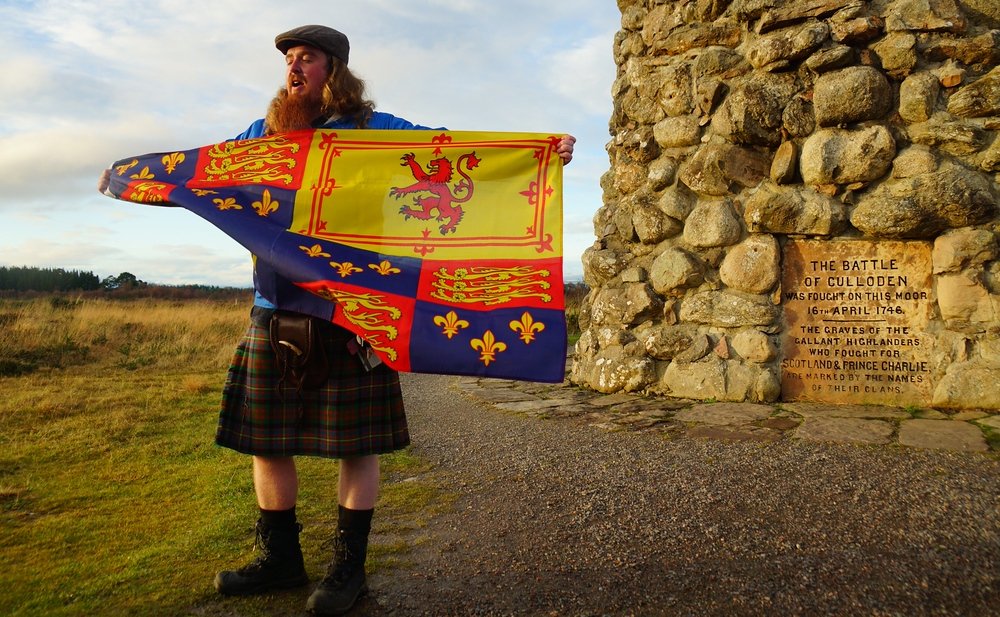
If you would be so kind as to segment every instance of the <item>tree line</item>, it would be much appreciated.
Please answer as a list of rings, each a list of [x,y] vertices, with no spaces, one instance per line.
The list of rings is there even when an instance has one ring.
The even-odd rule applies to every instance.
[[[16,267],[0,266],[0,290],[25,291],[69,291],[80,290],[85,291],[102,289],[102,279],[92,272],[88,272],[58,268]]]
[[[173,300],[202,299],[228,300],[245,300],[253,292],[248,288],[221,287],[197,284],[183,285],[161,285],[140,280],[134,274],[127,272],[102,278],[92,272],[54,268],[0,266],[0,297],[16,297],[52,293],[78,293],[107,295],[116,299],[129,300],[140,298],[155,298]]]

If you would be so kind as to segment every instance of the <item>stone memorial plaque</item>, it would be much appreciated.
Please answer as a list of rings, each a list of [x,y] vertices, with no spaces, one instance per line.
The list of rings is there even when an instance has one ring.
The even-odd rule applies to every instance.
[[[804,400],[845,404],[930,405],[933,389],[930,361],[933,338],[925,332],[931,313],[932,260],[930,243],[914,241],[789,240],[784,248],[782,278],[782,300],[786,324],[783,343],[782,378],[782,399],[787,401]]]

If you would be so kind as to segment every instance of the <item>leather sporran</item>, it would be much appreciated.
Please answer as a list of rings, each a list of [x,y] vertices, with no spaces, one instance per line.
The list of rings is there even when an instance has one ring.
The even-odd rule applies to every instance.
[[[329,374],[329,366],[316,319],[299,313],[275,311],[271,318],[269,326],[270,343],[275,354],[281,384],[294,387],[297,391],[317,389],[325,383]]]

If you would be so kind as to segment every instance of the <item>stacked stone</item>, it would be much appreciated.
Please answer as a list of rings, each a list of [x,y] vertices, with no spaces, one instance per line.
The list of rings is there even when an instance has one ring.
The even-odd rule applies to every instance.
[[[604,204],[594,216],[596,242],[583,256],[585,280],[592,289],[583,306],[572,381],[602,392],[641,391],[685,398],[769,402],[780,398],[781,247],[786,238],[885,238],[933,241],[935,314],[929,327],[937,338],[933,358],[938,381],[933,404],[946,407],[1000,407],[1000,264],[998,200],[1000,187],[1000,4],[991,0],[618,0],[623,22],[613,50],[618,68],[608,148],[612,168],[603,177]]]

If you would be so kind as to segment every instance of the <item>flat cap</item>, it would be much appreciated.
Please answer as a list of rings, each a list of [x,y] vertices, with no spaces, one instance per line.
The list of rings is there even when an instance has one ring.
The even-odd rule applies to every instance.
[[[348,39],[344,34],[334,29],[320,25],[304,25],[275,36],[275,47],[284,54],[289,48],[301,45],[307,45],[317,48],[331,56],[339,59],[346,65],[348,61],[350,47]]]

